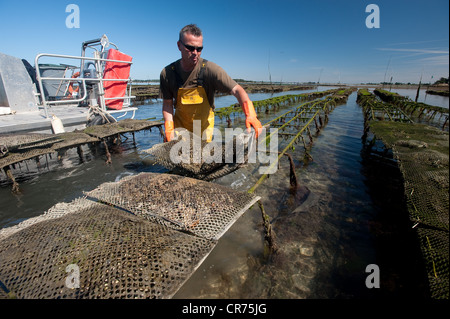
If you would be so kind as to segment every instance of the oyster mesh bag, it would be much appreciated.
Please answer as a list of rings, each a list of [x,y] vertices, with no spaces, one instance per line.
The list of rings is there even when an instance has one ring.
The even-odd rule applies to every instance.
[[[85,198],[79,198],[69,203],[59,203],[43,214],[14,226],[0,230],[0,298],[171,298],[213,249],[221,236],[259,197],[210,183],[176,175],[149,173],[142,173],[114,183],[106,183],[87,193]]]
[[[151,155],[157,163],[179,175],[191,177],[202,180],[210,181],[228,174],[248,163],[248,159],[250,155],[254,150],[254,131],[250,134],[243,133],[235,135],[230,139],[223,141],[213,141],[209,143],[197,137],[192,133],[188,131],[183,131],[178,137],[169,142],[157,144],[144,152]]]
[[[386,146],[392,149],[403,179],[405,201],[407,206],[412,227],[416,231],[424,260],[425,269],[427,274],[431,297],[435,299],[449,299],[449,137],[448,133],[431,126],[415,123],[395,123],[384,121],[370,122],[370,128],[377,138],[381,138]]]

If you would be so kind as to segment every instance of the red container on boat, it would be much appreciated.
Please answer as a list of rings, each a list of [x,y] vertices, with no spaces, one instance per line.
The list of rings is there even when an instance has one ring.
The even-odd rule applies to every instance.
[[[103,79],[128,79],[130,72],[131,64],[125,63],[107,61],[105,65],[104,74]],[[104,98],[123,98],[125,95],[127,87],[127,82],[123,81],[104,81]],[[114,49],[109,49],[107,59],[124,61],[129,62],[133,61],[131,57]],[[112,100],[105,100],[105,103],[108,109],[122,110],[123,104],[123,99],[114,99]]]

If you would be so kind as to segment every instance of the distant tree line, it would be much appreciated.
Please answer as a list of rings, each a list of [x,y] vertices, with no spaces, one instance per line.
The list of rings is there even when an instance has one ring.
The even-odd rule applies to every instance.
[[[153,79],[143,80],[137,79],[133,79],[131,80],[135,83],[146,82],[159,82],[159,79]]]
[[[435,85],[440,84],[449,84],[449,78],[447,78],[441,77],[439,80],[434,83]]]
[[[369,82],[364,84],[369,85],[375,85],[379,84],[386,85],[416,85],[419,83],[415,83],[407,82],[409,83],[397,82],[393,83],[389,82],[381,82],[379,83]],[[445,84],[449,84],[449,78],[447,78],[441,77],[441,78],[433,83],[434,84],[428,83],[420,83],[423,85],[432,85]]]
[[[385,85],[416,85],[416,83],[407,82],[409,83],[397,82],[393,83],[387,82],[382,82],[378,83],[367,83],[365,84],[372,85],[380,84]],[[148,80],[133,79],[132,81],[135,83],[146,83],[150,82],[153,83],[158,83],[160,79],[146,79]],[[440,79],[433,83],[433,85],[444,84],[449,84],[449,78],[441,77]],[[262,83],[266,81],[256,81],[241,79],[234,79],[236,82],[241,83]],[[319,82],[306,82],[308,83],[303,83],[306,84],[314,84]],[[429,83],[423,83],[421,84],[427,85],[431,84]]]

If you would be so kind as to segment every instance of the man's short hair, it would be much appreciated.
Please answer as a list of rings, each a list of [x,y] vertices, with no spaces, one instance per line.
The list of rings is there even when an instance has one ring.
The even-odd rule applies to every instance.
[[[190,24],[188,25],[187,25],[180,30],[179,36],[179,40],[181,41],[186,33],[188,33],[198,37],[202,36],[202,32],[200,28],[195,24]]]

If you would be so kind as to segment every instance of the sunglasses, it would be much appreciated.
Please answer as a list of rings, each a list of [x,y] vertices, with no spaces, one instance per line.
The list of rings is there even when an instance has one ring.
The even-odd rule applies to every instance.
[[[201,52],[203,50],[203,46],[199,47],[189,45],[185,44],[180,40],[180,43],[184,45],[183,46],[191,52],[195,52],[193,51],[197,50],[197,52]]]

